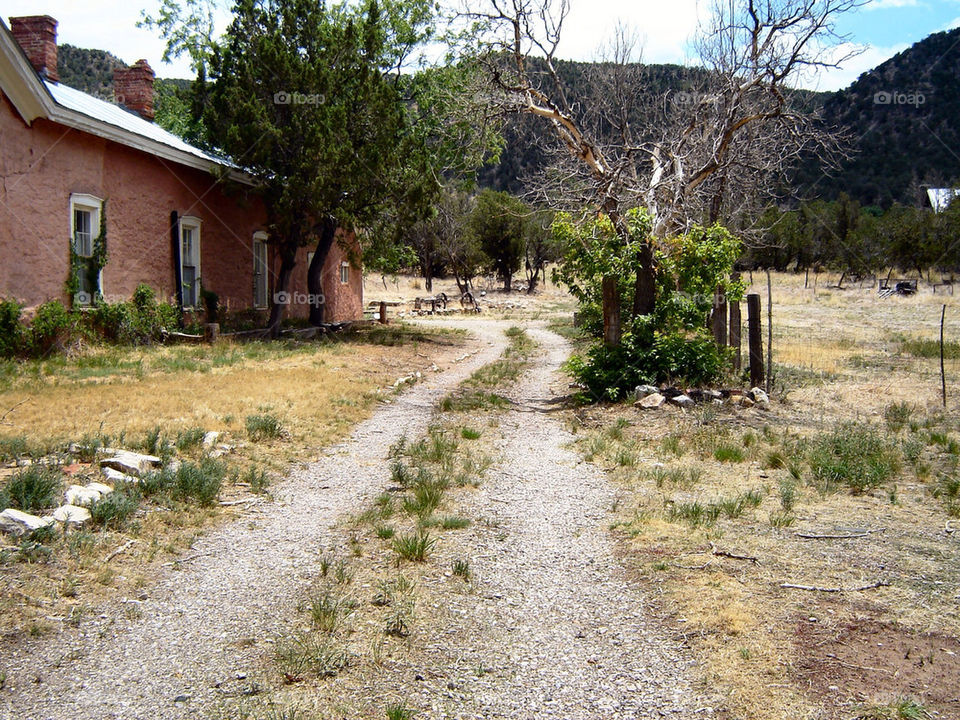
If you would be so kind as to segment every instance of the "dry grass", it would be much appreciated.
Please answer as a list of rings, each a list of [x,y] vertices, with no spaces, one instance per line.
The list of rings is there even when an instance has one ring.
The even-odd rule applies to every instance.
[[[282,475],[292,462],[310,462],[323,447],[344,436],[354,424],[366,416],[399,375],[450,360],[463,345],[457,333],[394,328],[388,335],[376,328],[340,342],[294,345],[269,345],[131,349],[94,348],[79,357],[5,367],[0,409],[13,408],[0,431],[0,448],[22,445],[35,452],[65,448],[68,443],[99,435],[118,445],[135,446],[155,427],[172,443],[179,432],[191,428],[221,431],[220,441],[237,447],[226,459],[233,480],[220,491],[223,500],[249,496],[246,469],[253,468]],[[72,618],[90,612],[108,597],[140,595],[162,563],[170,561],[211,525],[237,515],[241,508],[217,506],[205,509],[184,502],[168,509],[146,501],[123,529],[62,534],[45,542],[53,554],[53,562],[19,562],[5,565],[0,580],[0,634],[28,632],[45,616]],[[285,431],[281,438],[253,441],[247,436],[246,417],[266,413],[279,418]],[[129,539],[137,541],[105,567],[102,560]],[[80,477],[96,478],[96,466],[79,465]],[[180,455],[198,459],[203,449],[192,446]],[[14,472],[0,469],[0,485]],[[100,368],[100,375],[91,377],[89,367]]]
[[[624,554],[639,582],[661,590],[665,611],[701,660],[704,683],[724,694],[727,717],[773,720],[788,717],[850,718],[858,705],[884,707],[902,697],[912,697],[945,717],[957,713],[948,688],[937,686],[960,670],[956,655],[943,650],[936,664],[914,669],[912,659],[876,657],[878,640],[904,636],[908,647],[929,642],[948,649],[960,632],[957,590],[960,585],[960,552],[954,534],[956,506],[947,497],[949,479],[957,477],[960,423],[954,400],[944,414],[939,406],[939,360],[902,353],[902,337],[937,338],[942,297],[923,288],[919,297],[878,299],[873,291],[825,290],[821,275],[816,294],[802,288],[803,277],[774,277],[774,355],[777,365],[771,410],[726,408],[685,413],[673,408],[641,415],[630,406],[593,407],[580,414],[582,452],[605,466],[624,489],[614,528],[624,537]],[[904,459],[892,480],[856,495],[844,485],[821,494],[811,472],[803,442],[850,420],[872,425],[895,453],[911,445],[921,453],[916,463]],[[711,505],[730,509],[734,498],[753,489],[762,492],[762,503],[731,517],[723,509],[701,521]],[[781,588],[782,582],[846,589],[883,580],[890,586],[838,594]],[[909,405],[910,417],[900,429],[887,427],[885,410],[898,402]],[[947,337],[960,337],[960,308],[947,296]],[[875,531],[865,536],[838,540],[801,538],[796,533],[843,534],[854,528]],[[742,447],[743,462],[719,462],[712,454],[717,445]],[[960,367],[948,362],[948,393]],[[717,555],[716,551],[757,558],[759,563]],[[840,637],[846,645],[842,662],[832,645]],[[867,635],[867,628],[881,628],[880,635]]]

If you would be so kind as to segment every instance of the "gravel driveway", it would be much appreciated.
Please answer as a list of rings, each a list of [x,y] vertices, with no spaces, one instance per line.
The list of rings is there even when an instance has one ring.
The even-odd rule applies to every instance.
[[[607,529],[614,495],[602,472],[567,448],[573,438],[552,411],[565,384],[556,371],[570,350],[564,339],[543,329],[529,328],[528,333],[541,347],[525,377],[507,392],[517,405],[503,414],[499,429],[503,437],[500,463],[490,469],[480,490],[469,500],[468,514],[494,519],[504,532],[500,539],[477,533],[464,536],[477,573],[478,592],[450,597],[464,630],[429,646],[448,670],[443,688],[417,682],[418,708],[435,708],[417,717],[610,719],[709,716],[691,693],[689,663],[680,648],[647,621],[643,595],[628,583]],[[6,688],[0,695],[0,718],[13,720],[140,719],[199,717],[247,687],[246,671],[262,661],[265,646],[246,639],[279,634],[301,591],[318,575],[321,549],[338,519],[367,502],[388,482],[386,450],[403,434],[412,438],[426,430],[437,400],[477,368],[495,359],[505,346],[502,324],[476,320],[463,323],[480,337],[477,354],[412,388],[359,425],[349,440],[330,449],[325,458],[294,474],[275,490],[276,503],[261,506],[199,540],[189,552],[190,561],[161,578],[142,602],[119,602],[100,617],[0,653],[0,674],[6,673]],[[477,677],[478,661],[498,669],[488,677]]]

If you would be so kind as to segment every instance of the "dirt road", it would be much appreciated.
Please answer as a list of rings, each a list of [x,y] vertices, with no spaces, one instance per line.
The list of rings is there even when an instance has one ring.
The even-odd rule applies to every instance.
[[[502,456],[472,500],[471,512],[493,518],[503,527],[506,539],[486,548],[482,534],[466,535],[478,575],[478,592],[453,598],[464,627],[432,650],[447,669],[443,688],[428,681],[416,683],[417,707],[434,709],[417,717],[498,718],[616,718],[705,717],[709,710],[698,706],[690,691],[688,662],[679,648],[648,623],[645,600],[626,580],[606,528],[614,495],[601,471],[581,461],[567,445],[573,439],[555,416],[556,398],[564,383],[556,372],[569,351],[565,341],[544,329],[528,330],[541,348],[527,373],[508,393],[516,404],[501,418]],[[100,616],[0,655],[0,674],[6,674],[6,687],[0,695],[0,718],[13,720],[219,717],[220,707],[249,690],[248,674],[269,650],[255,639],[279,634],[303,589],[317,576],[321,548],[339,518],[361,506],[388,483],[387,450],[402,434],[412,437],[426,430],[437,400],[477,368],[497,357],[505,345],[501,324],[474,320],[469,326],[478,335],[476,355],[406,392],[357,427],[351,438],[277,487],[275,503],[265,504],[198,541],[183,562],[148,589],[146,599],[124,599]],[[478,678],[476,662],[492,662],[498,672]]]

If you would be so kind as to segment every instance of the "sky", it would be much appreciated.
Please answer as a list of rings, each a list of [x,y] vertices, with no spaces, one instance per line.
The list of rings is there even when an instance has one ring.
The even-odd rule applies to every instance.
[[[636,34],[642,49],[642,61],[650,63],[685,63],[689,60],[688,43],[708,5],[708,0],[571,0],[571,10],[566,22],[559,55],[567,59],[592,60],[601,56],[603,47],[609,43],[618,23]],[[59,42],[81,47],[107,50],[130,64],[141,58],[147,59],[159,77],[192,77],[187,61],[182,58],[170,65],[161,61],[165,43],[152,31],[135,27],[142,11],[155,12],[160,4],[159,0],[0,0],[0,12],[7,23],[10,16],[41,14],[51,15],[59,21]],[[820,90],[836,90],[847,86],[863,73],[934,32],[960,27],[960,0],[870,0],[867,4],[841,20],[837,27],[863,52],[840,67],[803,80],[804,87]],[[229,16],[226,0],[221,0],[223,8],[218,21],[225,29]]]

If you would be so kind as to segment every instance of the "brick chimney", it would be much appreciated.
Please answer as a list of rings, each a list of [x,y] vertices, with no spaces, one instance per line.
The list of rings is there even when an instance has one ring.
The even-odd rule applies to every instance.
[[[154,117],[153,98],[153,87],[155,74],[145,59],[141,59],[127,68],[119,68],[114,71],[113,79],[115,99],[117,103],[138,114],[147,121],[152,121]]]
[[[58,82],[57,63],[57,21],[48,15],[38,16],[10,17],[10,21],[12,34],[33,66],[41,77],[53,82]]]

